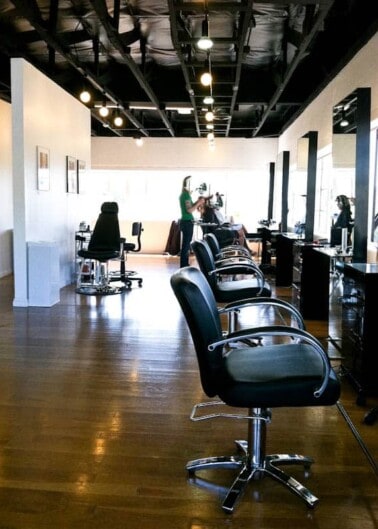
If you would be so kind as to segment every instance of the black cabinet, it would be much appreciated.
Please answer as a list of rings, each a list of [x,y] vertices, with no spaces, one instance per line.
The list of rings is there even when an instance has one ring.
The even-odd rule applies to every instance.
[[[344,373],[349,376],[351,380],[355,385],[361,401],[368,395],[378,395],[378,352],[377,345],[378,327],[377,312],[378,290],[378,264],[352,263],[344,265],[344,277],[352,282],[353,289],[350,303],[344,303],[342,311],[342,333],[341,350],[343,358],[342,365]]]
[[[292,295],[293,302],[297,307],[305,319],[322,320],[327,320],[329,315],[329,291],[330,269],[330,256],[327,252],[323,252],[318,244],[296,241],[293,247],[293,265],[292,284],[293,288]]]
[[[276,238],[276,286],[291,286],[293,279],[293,249],[294,243],[301,237],[297,234],[291,233],[279,233]]]

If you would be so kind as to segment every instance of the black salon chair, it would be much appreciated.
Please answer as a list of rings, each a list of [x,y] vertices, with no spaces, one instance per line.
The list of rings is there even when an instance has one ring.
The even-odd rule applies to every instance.
[[[271,287],[265,280],[264,276],[259,267],[251,263],[234,263],[230,261],[223,266],[217,267],[215,263],[213,255],[206,241],[202,240],[196,240],[191,243],[191,247],[195,256],[200,269],[208,281],[211,288],[218,303],[225,303],[258,296],[271,296]],[[246,274],[255,276],[248,279],[240,279],[229,281],[220,280],[219,276],[232,274]]]
[[[119,271],[113,271],[111,274],[111,281],[121,280],[129,289],[132,285],[132,281],[136,281],[139,287],[141,287],[143,283],[143,279],[140,277],[136,271],[127,269],[127,256],[129,252],[135,253],[140,251],[142,247],[141,240],[141,235],[143,231],[142,222],[132,222],[132,228],[131,235],[135,238],[135,242],[130,242],[126,239],[122,239],[121,262]]]
[[[307,470],[313,462],[312,458],[295,454],[281,454],[265,455],[266,424],[271,421],[271,408],[282,407],[309,407],[334,405],[337,401],[340,393],[340,384],[320,343],[304,330],[280,325],[242,330],[225,336],[213,292],[202,273],[195,266],[179,269],[171,278],[171,285],[185,316],[195,347],[203,390],[208,397],[221,399],[195,405],[190,419],[195,421],[223,417],[243,419],[248,423],[247,440],[236,440],[237,455],[203,458],[187,462],[186,468],[193,482],[200,484],[204,481],[197,478],[196,472],[220,468],[239,469],[233,483],[226,493],[222,507],[225,512],[231,514],[250,481],[269,476],[276,480],[302,499],[310,507],[314,507],[319,499],[300,483],[280,469],[280,465],[303,465]],[[263,345],[259,347],[248,347],[244,341],[257,338],[263,337]],[[234,408],[246,408],[245,414]]]
[[[121,241],[118,217],[118,204],[115,202],[104,202],[101,207],[101,212],[98,218],[86,249],[83,248],[76,252],[81,261],[77,279],[76,290],[77,293],[89,295],[104,295],[121,293],[124,289],[124,285],[120,286],[111,286],[110,282],[108,266],[109,261],[120,258],[121,254]]]

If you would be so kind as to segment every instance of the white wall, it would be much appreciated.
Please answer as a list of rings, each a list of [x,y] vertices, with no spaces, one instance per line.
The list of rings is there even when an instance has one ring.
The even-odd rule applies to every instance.
[[[267,163],[275,160],[277,151],[277,139],[264,139],[216,138],[215,150],[210,150],[207,138],[144,138],[144,143],[142,147],[138,147],[133,139],[117,137],[113,138],[93,137],[92,142],[92,169],[179,169],[184,171],[196,169],[205,171],[209,169],[242,169],[246,170],[265,169]]]
[[[12,180],[12,149],[11,104],[0,100],[0,180],[0,242],[0,277],[10,274],[13,269],[13,203]]]
[[[311,130],[318,131],[318,159],[321,153],[329,153],[332,149],[332,108],[338,103],[357,88],[371,87],[371,132],[370,155],[370,190],[369,223],[371,222],[372,216],[373,189],[375,176],[375,130],[378,126],[378,70],[376,66],[378,53],[378,32],[372,38],[329,85],[322,91],[298,118],[279,138],[279,151],[289,151],[291,163],[297,158],[297,145],[298,139]],[[369,242],[370,258],[375,259],[376,251],[375,247]]]
[[[22,59],[12,59],[11,68],[12,90],[13,167],[14,213],[14,257],[15,289],[14,306],[28,306],[27,242],[55,242],[59,245],[60,263],[59,287],[72,283],[74,256],[74,234],[82,215],[83,195],[66,193],[66,156],[68,155],[86,162],[88,170],[90,169],[90,111],[81,103],[43,75],[36,69]],[[37,190],[37,145],[49,149],[50,159],[50,189],[46,191]]]
[[[233,216],[236,222],[242,222],[249,231],[256,231],[258,220],[267,216],[269,185],[269,162],[274,161],[277,154],[277,139],[254,139],[216,138],[216,150],[209,150],[207,138],[145,138],[143,146],[138,148],[132,138],[107,138],[93,137],[92,142],[92,182],[103,200],[116,200],[120,207],[119,216],[123,235],[127,238],[130,232],[130,225],[133,220],[141,220],[143,224],[142,251],[146,253],[162,253],[165,249],[171,222],[178,219],[180,214],[178,197],[181,191],[182,181],[187,174],[192,175],[191,189],[195,190],[200,183],[205,182],[212,193],[219,192],[224,194],[225,206],[222,212],[228,216]],[[145,197],[141,201],[138,197]]]

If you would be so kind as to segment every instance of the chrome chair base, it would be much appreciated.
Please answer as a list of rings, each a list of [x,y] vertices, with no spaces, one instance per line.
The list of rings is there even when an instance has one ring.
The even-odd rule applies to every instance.
[[[77,279],[75,292],[79,294],[88,295],[96,295],[100,296],[120,294],[126,290],[126,286],[110,285],[111,281],[107,263],[103,263],[92,260],[83,260]]]
[[[194,460],[187,463],[186,468],[190,477],[194,476],[197,471],[214,469],[218,468],[229,469],[240,469],[239,473],[227,493],[223,501],[222,507],[225,512],[231,514],[240,500],[247,487],[248,483],[253,480],[258,480],[267,475],[284,485],[292,492],[299,496],[310,508],[314,508],[320,500],[298,481],[277,467],[279,465],[291,465],[296,464],[303,465],[305,470],[309,470],[313,461],[311,458],[295,454],[275,454],[266,456],[261,464],[249,464],[248,457],[248,443],[245,441],[234,441],[240,450],[244,451],[244,455],[212,457]]]
[[[258,408],[249,409],[248,424],[248,441],[242,440],[236,440],[237,454],[232,456],[226,456],[202,458],[190,461],[185,465],[192,483],[196,483],[196,472],[204,470],[211,470],[219,468],[228,469],[239,469],[239,472],[231,486],[226,493],[222,506],[225,512],[231,514],[240,500],[250,481],[257,481],[268,475],[285,486],[304,501],[308,507],[314,508],[320,500],[294,478],[279,468],[280,465],[302,465],[308,475],[313,459],[309,457],[296,454],[277,454],[265,455],[266,425],[270,420],[270,411]],[[215,414],[192,418],[194,411],[191,416],[192,420],[203,420],[217,416]],[[196,405],[195,409],[200,406],[215,405],[220,404],[215,402]]]
[[[80,286],[75,289],[76,294],[91,295],[99,295],[99,296],[120,294],[125,292],[125,287],[103,287],[93,286]]]

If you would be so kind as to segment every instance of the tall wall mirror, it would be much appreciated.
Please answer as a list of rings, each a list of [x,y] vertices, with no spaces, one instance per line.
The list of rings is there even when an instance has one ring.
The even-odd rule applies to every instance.
[[[317,131],[310,131],[302,137],[298,139],[297,146],[297,157],[296,170],[290,173],[289,192],[290,202],[289,206],[288,221],[289,226],[297,233],[303,236],[306,241],[312,241],[314,237],[315,199],[316,191],[317,150],[318,136]]]
[[[353,249],[353,261],[358,262],[365,262],[367,258],[369,187],[369,161],[370,139],[370,88],[358,88],[333,107],[332,165],[333,169],[330,188],[330,203],[333,204],[334,212],[330,217],[330,224],[332,224],[332,218],[338,214],[335,202],[338,195],[346,195],[351,205],[353,221],[353,228],[351,238]]]
[[[275,166],[273,202],[273,217],[279,224],[278,229],[283,232],[287,232],[288,218],[288,195],[289,173],[289,163],[290,151],[283,151],[278,154]]]

